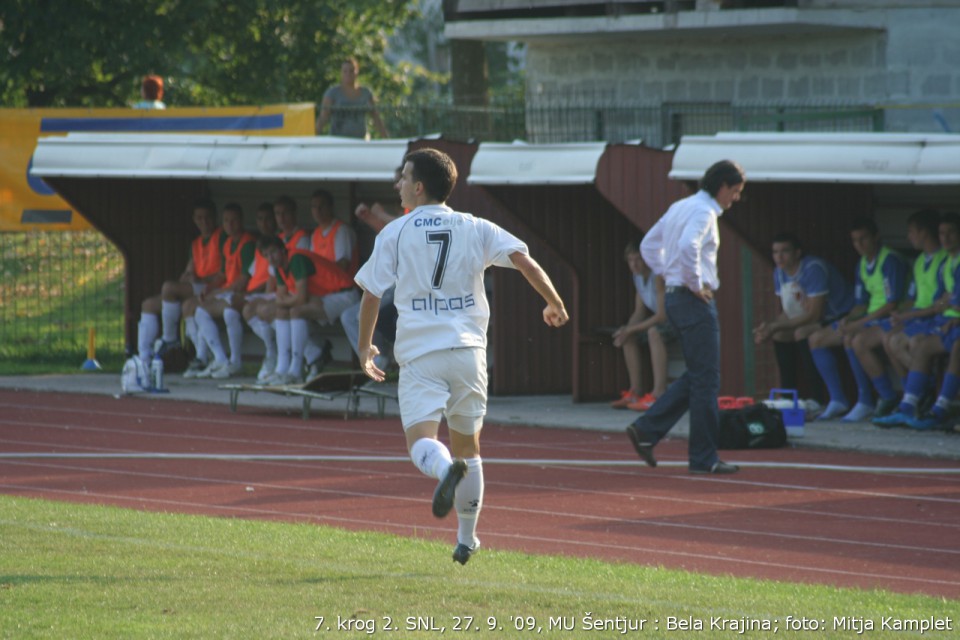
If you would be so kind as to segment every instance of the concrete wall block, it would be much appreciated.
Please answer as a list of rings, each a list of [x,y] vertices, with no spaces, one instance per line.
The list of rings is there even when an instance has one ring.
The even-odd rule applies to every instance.
[[[792,99],[803,100],[809,99],[811,95],[810,78],[808,77],[790,79],[788,83],[787,97]]]
[[[800,57],[796,53],[790,52],[784,52],[777,55],[776,64],[776,68],[788,71],[798,69]]]
[[[948,74],[933,74],[928,76],[921,82],[920,89],[922,97],[933,97],[940,98],[949,96],[953,78]]]
[[[714,100],[713,91],[713,83],[706,80],[691,80],[689,84],[689,99],[696,101],[704,101],[706,102]]]
[[[656,59],[655,68],[660,71],[671,71],[677,69],[677,56],[671,52],[664,55],[661,55]]]
[[[736,72],[741,72],[746,69],[749,62],[749,58],[745,51],[739,48],[719,54],[714,58],[717,62],[723,60],[727,69]]]
[[[594,52],[592,58],[592,67],[595,72],[600,73],[608,73],[614,71],[614,56],[611,54],[604,51]]]
[[[886,74],[872,74],[864,77],[862,86],[863,96],[866,100],[883,100],[888,98],[889,96]]]
[[[741,79],[738,83],[737,95],[737,99],[741,101],[748,101],[760,99],[760,81],[758,77],[754,76]]]
[[[592,74],[593,69],[592,64],[592,56],[591,54],[581,51],[574,58],[570,63],[572,73],[581,74]]]
[[[901,69],[889,71],[886,76],[887,80],[887,95],[891,98],[905,97],[910,95],[911,73],[909,69]]]
[[[754,51],[750,53],[749,62],[750,66],[757,69],[768,69],[772,64],[772,55],[764,51]]]
[[[837,93],[838,97],[846,99],[858,99],[862,96],[861,89],[861,79],[858,77],[843,77],[837,79],[838,91]]]
[[[784,97],[785,84],[783,79],[777,78],[764,78],[761,83],[761,97],[765,100],[778,100]]]
[[[811,53],[804,53],[799,56],[799,63],[802,68],[807,69],[818,69],[822,63],[822,55],[816,51]]]
[[[855,67],[871,68],[875,66],[875,49],[873,44],[863,44],[852,48],[850,55],[850,61]]]
[[[811,96],[820,99],[831,99],[836,97],[837,93],[837,82],[835,78],[831,77],[824,77],[814,76],[812,79]]]
[[[837,67],[847,66],[849,58],[849,52],[845,49],[839,49],[837,50],[829,51],[824,56],[824,61],[828,66]]]
[[[669,101],[678,101],[689,100],[690,96],[688,83],[684,80],[670,80],[665,83],[665,99]]]
[[[555,76],[568,76],[571,72],[571,62],[569,57],[564,55],[554,55],[549,57],[548,74]]]
[[[665,99],[665,89],[663,81],[647,81],[642,83],[641,88],[643,95],[646,100],[659,102]]]
[[[714,80],[713,93],[713,99],[724,102],[734,102],[736,95],[736,85],[734,81],[729,79]]]

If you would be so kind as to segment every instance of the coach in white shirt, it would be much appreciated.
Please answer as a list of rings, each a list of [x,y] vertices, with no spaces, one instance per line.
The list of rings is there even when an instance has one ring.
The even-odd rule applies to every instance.
[[[403,426],[411,458],[421,472],[440,481],[433,496],[433,514],[443,518],[455,506],[458,517],[458,541],[452,559],[464,565],[480,544],[475,531],[485,489],[478,441],[487,404],[486,339],[489,311],[483,284],[484,269],[492,265],[517,268],[547,303],[542,315],[547,326],[560,327],[568,321],[568,313],[550,280],[519,239],[489,221],[454,211],[444,204],[457,180],[456,166],[448,156],[432,148],[407,153],[397,185],[402,206],[411,213],[387,224],[377,236],[372,254],[354,279],[364,290],[360,310],[358,350],[361,367],[373,380],[382,381],[385,373],[373,362],[379,351],[371,342],[382,295],[395,285],[394,301],[398,314],[394,356],[400,367],[398,395]],[[437,438],[440,419],[445,414],[451,443],[449,451]]]
[[[650,409],[627,428],[627,433],[639,456],[650,466],[656,466],[653,448],[689,409],[690,415],[688,459],[690,472],[698,474],[728,474],[737,472],[739,467],[720,461],[718,456],[719,416],[717,401],[720,386],[719,327],[714,295],[720,284],[717,271],[717,256],[719,244],[718,218],[723,212],[739,200],[745,181],[743,170],[734,162],[725,159],[712,165],[700,180],[698,192],[673,204],[644,237],[640,247],[643,258],[655,273],[663,277],[666,285],[665,306],[668,318],[679,333],[687,371],[669,387]]]

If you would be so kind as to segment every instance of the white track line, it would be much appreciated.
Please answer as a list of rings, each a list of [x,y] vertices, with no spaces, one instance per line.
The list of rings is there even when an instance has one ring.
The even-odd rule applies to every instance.
[[[409,456],[313,455],[285,454],[231,454],[197,453],[135,452],[125,453],[72,453],[50,452],[0,452],[0,459],[156,459],[183,460],[254,461],[364,462],[409,462]],[[960,466],[942,468],[867,466],[761,461],[735,462],[744,468],[792,469],[889,474],[915,473],[924,474],[960,474]],[[484,465],[603,467],[629,467],[646,466],[641,460],[607,460],[512,458],[484,458]],[[685,467],[689,463],[677,461],[662,461],[657,466],[670,467]]]

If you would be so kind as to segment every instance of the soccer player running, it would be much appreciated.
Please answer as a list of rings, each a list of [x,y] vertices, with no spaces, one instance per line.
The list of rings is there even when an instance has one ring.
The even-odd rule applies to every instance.
[[[477,519],[482,506],[484,484],[479,442],[487,401],[486,337],[489,311],[483,285],[484,270],[492,265],[517,268],[547,303],[542,316],[547,325],[558,328],[567,322],[568,314],[548,275],[528,254],[527,245],[492,222],[454,211],[445,204],[457,181],[457,170],[449,156],[431,148],[407,153],[397,185],[402,206],[412,212],[388,224],[377,237],[372,255],[354,278],[364,291],[361,303],[358,349],[362,369],[371,379],[382,382],[385,373],[373,363],[380,351],[371,343],[381,296],[394,285],[398,318],[394,356],[400,366],[398,396],[403,427],[412,462],[424,474],[440,481],[433,495],[432,514],[441,519],[455,506],[459,524],[453,560],[465,565],[480,543],[476,535]],[[449,450],[437,437],[441,416],[445,414],[450,438]]]

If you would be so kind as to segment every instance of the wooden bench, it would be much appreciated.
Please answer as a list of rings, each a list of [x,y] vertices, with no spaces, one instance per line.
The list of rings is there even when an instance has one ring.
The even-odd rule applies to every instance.
[[[286,385],[271,385],[240,383],[230,383],[219,385],[220,389],[227,390],[230,395],[230,410],[236,413],[240,394],[245,392],[256,393],[267,393],[284,396],[302,398],[302,419],[309,419],[313,400],[332,401],[346,397],[345,419],[358,414],[360,399],[365,396],[374,398],[377,403],[378,417],[384,418],[387,399],[397,400],[396,385],[372,383],[362,371],[342,371],[323,373],[302,384]]]

